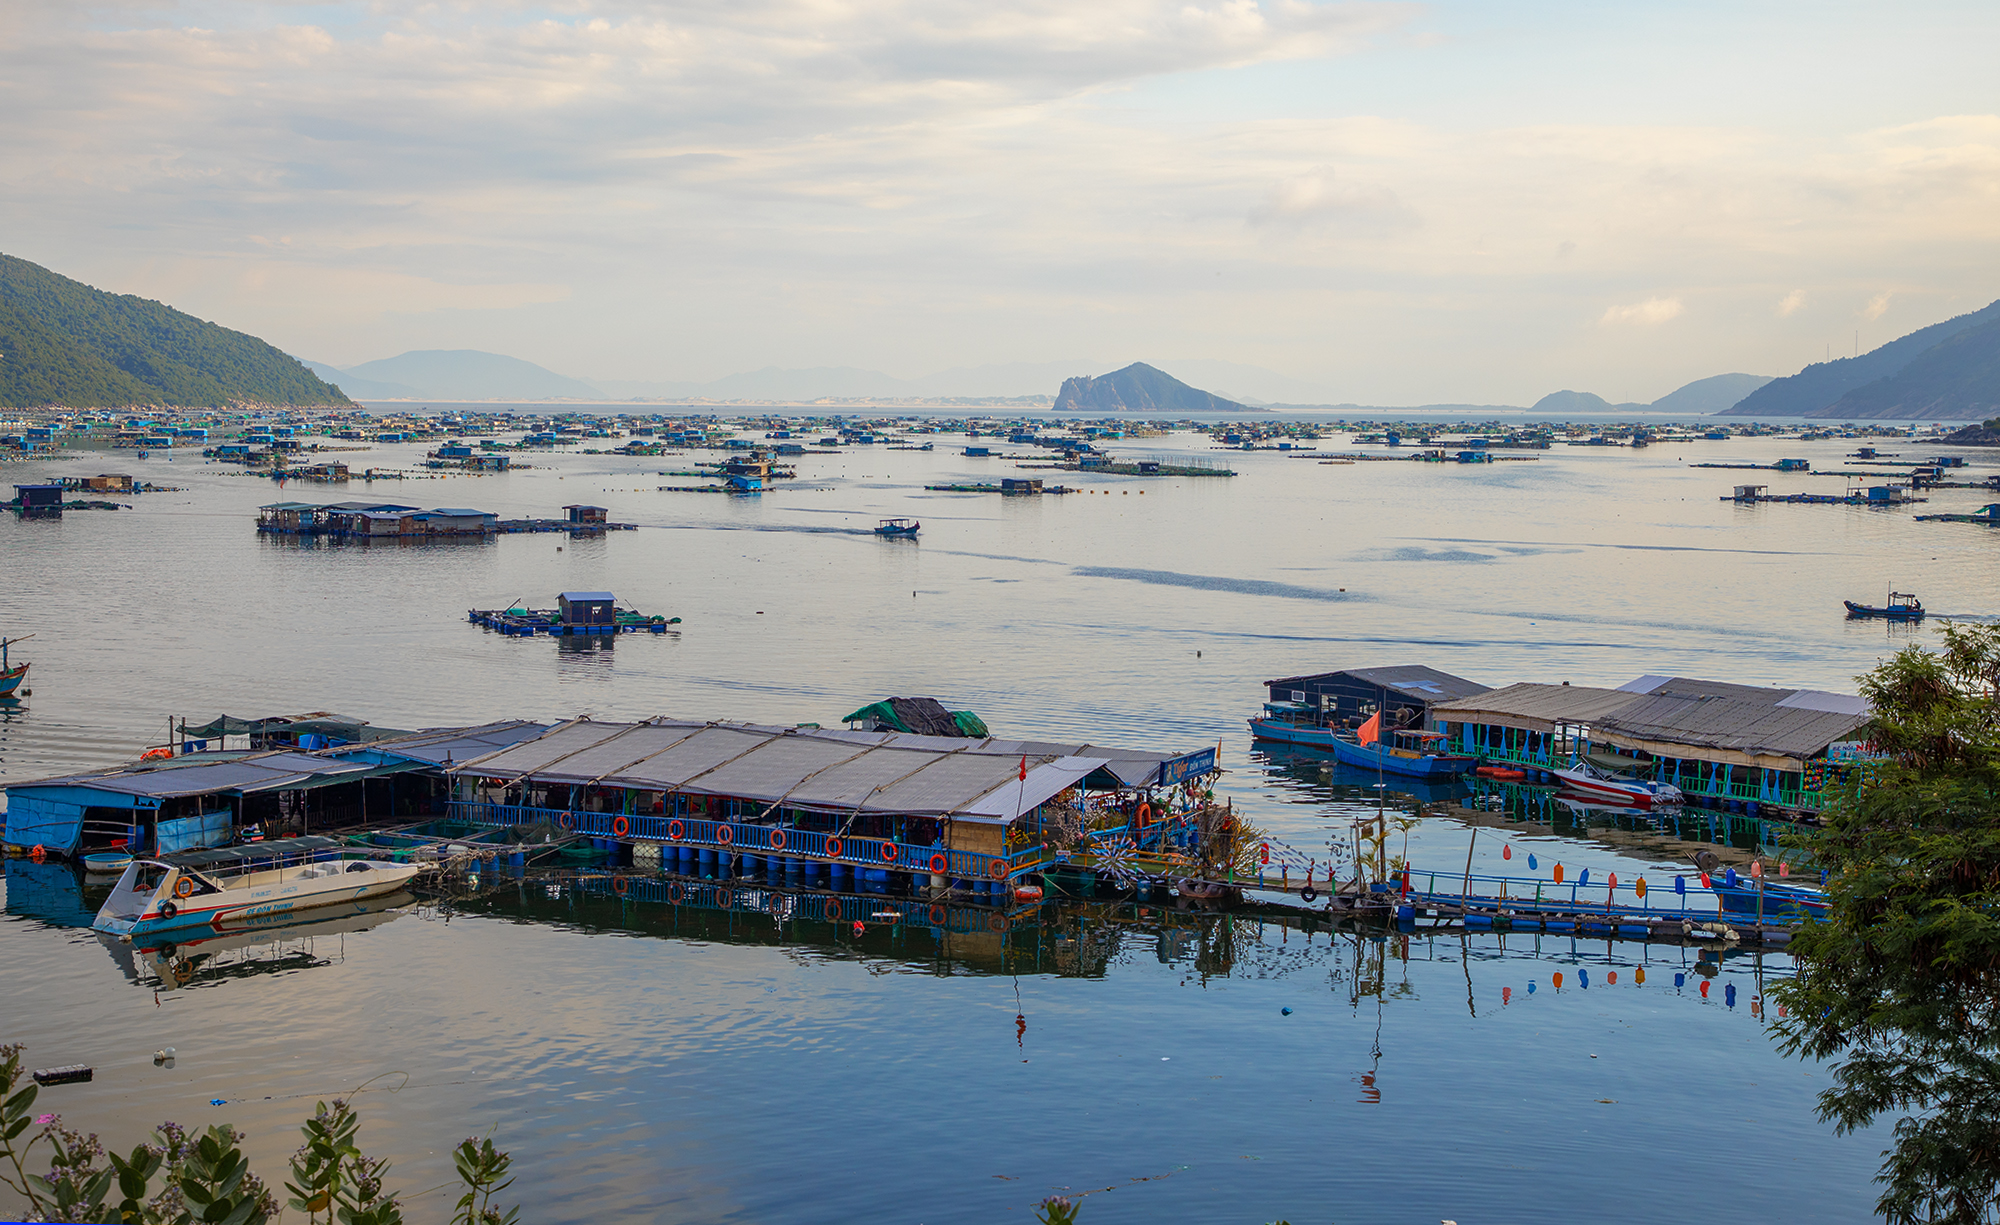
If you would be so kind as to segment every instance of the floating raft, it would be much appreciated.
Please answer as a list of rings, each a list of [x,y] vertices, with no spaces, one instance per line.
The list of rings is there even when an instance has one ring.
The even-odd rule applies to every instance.
[[[1051,495],[1081,492],[1083,490],[1060,486],[1045,486],[1038,491],[1012,491],[1004,489],[1001,485],[989,483],[925,485],[926,491],[976,493],[1037,493],[1041,495]]]
[[[1946,513],[1914,516],[1917,521],[1967,523],[1987,526],[2000,526],[2000,504],[1993,504],[1982,508],[1976,513]]]
[[[649,616],[625,609],[614,610],[614,624],[565,624],[560,610],[537,610],[513,608],[501,610],[469,610],[468,621],[510,636],[530,636],[545,634],[553,636],[590,635],[611,635],[631,633],[665,634],[671,626],[679,624],[681,619]]]
[[[1893,507],[1929,501],[1925,498],[1904,495],[1893,498],[1872,498],[1865,494],[1838,495],[1798,493],[1781,495],[1764,494],[1748,495],[1723,495],[1719,500],[1743,503],[1783,503]]]

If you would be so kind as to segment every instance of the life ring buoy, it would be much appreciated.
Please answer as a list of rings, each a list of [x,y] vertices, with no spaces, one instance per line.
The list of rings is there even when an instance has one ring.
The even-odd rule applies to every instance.
[[[668,888],[668,901],[673,904],[680,904],[684,899],[685,893],[682,885],[677,882],[670,884]]]
[[[1003,914],[994,914],[989,916],[987,923],[989,930],[996,932],[1003,932],[1007,930],[1009,925],[1007,917]]]
[[[626,837],[630,830],[630,822],[624,814],[615,817],[611,825],[612,836],[620,838]]]
[[[785,850],[787,845],[787,835],[783,829],[775,829],[771,831],[770,846],[772,850]]]
[[[843,910],[841,901],[836,898],[828,898],[825,903],[824,916],[827,921],[838,922],[843,918]]]
[[[730,826],[726,824],[718,824],[715,837],[718,843],[725,846],[731,845],[733,838],[733,832]]]
[[[883,863],[896,863],[898,856],[898,849],[894,843],[885,841],[880,844],[880,853]]]
[[[825,853],[827,857],[837,859],[842,858],[844,849],[842,840],[838,835],[828,836],[825,845]]]
[[[619,876],[614,876],[612,881],[614,893],[621,897],[626,895],[629,888],[629,884],[627,878],[621,875]]]
[[[680,819],[676,818],[669,821],[667,829],[669,839],[676,841],[682,840],[684,836],[684,827]]]
[[[557,819],[557,823],[558,827],[567,832],[574,830],[574,819],[572,814],[566,811],[558,814]]]
[[[195,891],[195,883],[190,877],[182,876],[176,881],[174,889],[175,896],[184,899],[192,896]]]
[[[1135,823],[1137,827],[1142,828],[1152,819],[1153,811],[1149,803],[1141,802],[1135,813]]]
[[[715,904],[722,909],[731,909],[733,902],[731,891],[726,888],[718,888],[715,895]]]
[[[942,926],[946,919],[946,913],[943,905],[934,904],[929,908],[928,919],[933,926]]]
[[[1006,864],[1002,860],[995,858],[990,861],[988,867],[988,874],[991,879],[996,880],[1003,879],[1007,874]]]
[[[929,865],[932,873],[938,875],[944,874],[948,867],[948,858],[943,852],[937,852],[930,858]]]

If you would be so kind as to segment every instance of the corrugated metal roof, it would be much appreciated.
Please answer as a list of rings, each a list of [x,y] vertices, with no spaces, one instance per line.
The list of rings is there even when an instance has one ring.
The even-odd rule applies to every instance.
[[[1869,721],[1865,711],[1818,709],[1832,703],[1810,699],[1808,705],[1783,704],[1803,691],[1761,688],[1686,678],[1673,678],[1596,724],[1593,732],[1628,747],[1680,746],[1758,756],[1775,756],[1802,761],[1824,750],[1828,745],[1847,739]]]
[[[224,792],[248,793],[316,787],[366,778],[380,771],[377,766],[292,751],[277,751],[219,760],[202,760],[207,754],[195,754],[136,766],[14,783],[8,787],[86,787],[119,794],[164,799]]]
[[[469,760],[521,742],[538,738],[548,730],[548,725],[525,720],[508,720],[471,727],[427,729],[392,739],[372,742],[364,746],[367,752],[379,753],[434,765]],[[352,754],[335,748],[330,756],[348,756]]]
[[[1145,785],[1157,778],[1161,762],[1175,755],[1037,742],[739,724],[709,724],[657,718],[640,724],[609,724],[581,721],[558,727],[542,738],[457,764],[454,770],[484,777],[529,779],[547,783],[585,783],[736,798],[832,810],[1013,817],[1099,769],[1109,770],[1128,785]],[[1030,777],[1019,778],[1024,756]]]
[[[1449,701],[1488,692],[1490,687],[1422,665],[1406,665],[1397,667],[1351,668],[1317,674],[1273,679],[1264,683],[1268,686],[1286,685],[1344,676],[1424,702]]]
[[[1557,723],[1592,725],[1641,698],[1639,694],[1611,689],[1523,682],[1457,701],[1433,705],[1431,712],[1432,719],[1519,728],[1539,732],[1553,732]]]

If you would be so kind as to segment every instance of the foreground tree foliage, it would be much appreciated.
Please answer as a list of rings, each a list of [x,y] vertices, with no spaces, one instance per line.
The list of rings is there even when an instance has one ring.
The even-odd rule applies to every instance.
[[[240,1150],[240,1137],[230,1126],[212,1127],[199,1136],[169,1121],[157,1128],[152,1143],[137,1145],[126,1157],[106,1150],[95,1136],[74,1132],[55,1115],[33,1115],[40,1086],[23,1081],[20,1045],[0,1045],[0,1181],[27,1202],[34,1220],[122,1225],[264,1225],[280,1214],[276,1196],[251,1172]],[[290,1206],[305,1211],[309,1220],[350,1225],[403,1225],[401,1203],[384,1188],[387,1160],[367,1158],[357,1145],[359,1118],[347,1102],[322,1103],[303,1128],[305,1143],[291,1159]],[[490,1139],[468,1138],[454,1150],[455,1165],[467,1192],[457,1203],[452,1225],[516,1225],[519,1208],[503,1212],[490,1206],[491,1197],[509,1185],[510,1155],[495,1149]],[[47,1161],[47,1173],[33,1171],[42,1159]],[[47,1158],[38,1158],[35,1150],[47,1146]]]
[[[1799,973],[1771,992],[1789,1015],[1777,1022],[1781,1045],[1788,1052],[1836,1062],[1833,1085],[1819,1096],[1820,1115],[1843,1133],[1896,1114],[1895,1141],[1880,1172],[1877,1211],[1895,1225],[2000,1220],[2000,626],[1947,626],[1941,653],[1912,646],[1860,679],[1877,717],[1869,736],[1887,759],[1852,775],[1825,807],[1822,827],[1794,839],[1828,873],[1829,916],[1803,927],[1790,945]]]

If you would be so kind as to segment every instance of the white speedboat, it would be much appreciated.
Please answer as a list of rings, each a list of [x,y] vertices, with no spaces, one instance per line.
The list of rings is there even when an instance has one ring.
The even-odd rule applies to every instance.
[[[330,838],[309,837],[136,860],[125,870],[92,925],[96,931],[129,937],[222,926],[382,895],[403,888],[421,869],[420,865],[371,860],[334,858],[341,845]]]
[[[1574,758],[1569,767],[1550,771],[1563,787],[1598,803],[1637,808],[1674,807],[1684,804],[1684,794],[1672,784],[1636,778],[1604,769],[1582,758]]]

